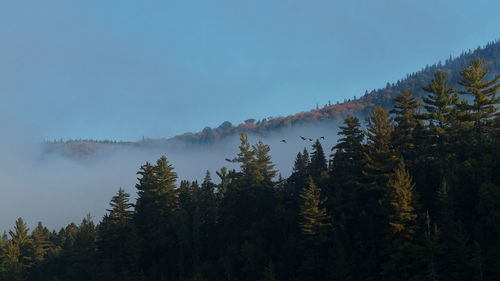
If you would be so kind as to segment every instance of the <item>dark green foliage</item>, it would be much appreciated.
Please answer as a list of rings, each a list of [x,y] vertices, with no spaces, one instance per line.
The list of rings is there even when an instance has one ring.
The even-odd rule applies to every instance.
[[[312,150],[311,157],[308,170],[310,174],[314,181],[321,185],[328,179],[327,171],[328,171],[326,158],[321,144],[319,140],[315,140],[317,141],[312,145]]]
[[[356,117],[348,115],[339,131],[340,140],[333,148],[328,165],[319,139],[313,144],[310,157],[307,148],[297,154],[292,173],[288,178],[278,177],[270,156],[270,147],[261,142],[252,145],[245,134],[241,134],[239,150],[233,161],[239,164],[239,169],[229,170],[225,166],[216,172],[220,180],[214,183],[208,170],[201,184],[183,180],[177,186],[177,175],[164,155],[154,164],[146,162],[138,171],[137,200],[132,205],[129,195],[121,189],[112,197],[108,211],[97,226],[88,215],[79,225],[72,223],[58,232],[51,232],[40,223],[31,233],[21,218],[17,220],[14,229],[0,238],[0,280],[12,281],[81,280],[105,281],[110,280],[142,281],[227,280],[247,281],[262,280],[429,280],[435,281],[500,280],[500,122],[497,93],[500,77],[489,77],[482,61],[476,59],[461,72],[460,88],[455,90],[447,85],[448,78],[452,85],[459,77],[449,72],[437,72],[424,88],[428,95],[423,100],[424,112],[419,112],[419,103],[408,91],[384,97],[389,102],[396,95],[392,121],[386,109],[377,106],[369,115],[365,131]],[[229,123],[214,130],[207,128],[203,134],[210,136],[221,130],[231,130]],[[473,97],[468,101],[458,101],[457,93]],[[248,120],[247,126],[260,126],[264,121],[255,123]],[[421,90],[409,87],[414,93]]]
[[[397,149],[405,161],[406,165],[413,168],[414,165],[417,158],[416,139],[415,141],[416,131],[420,121],[416,118],[419,108],[421,108],[421,104],[417,100],[407,89],[401,94],[394,99],[395,104],[394,109],[389,112],[395,115],[394,120],[396,124],[392,137],[393,138],[392,142],[393,146]]]
[[[386,239],[388,244],[382,252],[386,256],[386,260],[382,267],[382,274],[385,280],[409,280],[414,273],[414,269],[412,267],[415,263],[412,257],[414,249],[416,231],[417,229],[417,215],[415,206],[414,189],[414,184],[410,175],[404,164],[403,160],[401,160],[387,184],[387,189],[385,193],[384,203],[387,213]]]
[[[327,213],[326,208],[323,206],[328,198],[321,198],[321,190],[313,181],[312,177],[310,177],[308,187],[303,189],[300,196],[302,200],[300,208],[300,224],[301,234],[303,238],[302,247],[302,263],[301,272],[302,280],[325,280],[327,275],[325,260],[327,253],[327,243],[331,234],[331,218]]]
[[[458,106],[460,119],[467,125],[471,123],[475,142],[474,144],[479,154],[482,153],[485,139],[488,133],[492,131],[494,127],[493,118],[497,113],[498,109],[497,105],[500,101],[500,96],[497,97],[498,91],[500,87],[500,74],[489,80],[487,76],[489,72],[485,67],[485,61],[481,59],[476,59],[469,63],[468,67],[461,71],[462,79],[458,82],[464,89],[458,92],[462,95],[468,96],[473,98],[473,102],[471,105],[467,100],[463,100]]]

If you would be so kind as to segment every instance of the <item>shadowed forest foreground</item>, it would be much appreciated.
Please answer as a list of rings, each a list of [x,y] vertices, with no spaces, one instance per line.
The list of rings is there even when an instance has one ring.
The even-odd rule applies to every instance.
[[[297,154],[292,175],[286,179],[279,177],[269,155],[270,147],[261,142],[252,145],[242,132],[238,155],[229,161],[241,164],[238,170],[219,169],[217,185],[208,172],[203,182],[177,181],[177,175],[166,157],[140,167],[136,186],[138,193],[135,205],[129,201],[130,195],[120,189],[111,200],[108,212],[97,226],[88,216],[78,225],[72,223],[58,232],[49,230],[40,223],[31,232],[20,217],[13,230],[0,239],[0,279],[8,281],[25,280],[138,280],[158,281],[181,280],[500,280],[500,118],[498,113],[500,76],[490,77],[483,61],[477,59],[462,70],[458,89],[448,87],[445,72],[437,71],[432,81],[423,89],[429,94],[420,101],[406,90],[394,99],[394,109],[389,112],[377,106],[367,119],[365,131],[356,117],[348,115],[340,129],[338,143],[325,151],[318,139],[312,147]]]

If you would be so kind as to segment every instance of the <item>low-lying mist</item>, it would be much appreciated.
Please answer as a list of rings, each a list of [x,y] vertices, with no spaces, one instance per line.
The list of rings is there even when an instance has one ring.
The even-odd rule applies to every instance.
[[[2,176],[0,178],[1,197],[0,210],[0,231],[12,229],[16,219],[22,216],[31,229],[39,220],[50,229],[58,229],[72,222],[79,223],[89,212],[95,221],[100,221],[105,213],[111,198],[121,186],[135,199],[136,195],[137,171],[146,161],[154,162],[164,154],[174,167],[180,179],[202,180],[207,169],[215,182],[219,180],[215,172],[224,166],[238,169],[238,163],[226,162],[225,158],[234,158],[238,152],[239,136],[227,138],[210,145],[188,146],[177,145],[173,148],[152,148],[112,145],[100,153],[81,158],[73,158],[54,153],[48,154],[43,148],[43,142],[33,134],[27,133],[33,130],[8,122],[4,118],[0,123],[0,127],[5,137],[0,142],[0,168]],[[248,136],[252,145],[261,140],[272,147],[270,153],[276,168],[283,177],[289,177],[297,153],[305,148],[310,149],[315,140],[323,136],[321,140],[327,158],[337,138],[338,125],[330,123],[303,126],[276,132],[267,137]],[[302,140],[299,136],[311,137],[314,141]]]

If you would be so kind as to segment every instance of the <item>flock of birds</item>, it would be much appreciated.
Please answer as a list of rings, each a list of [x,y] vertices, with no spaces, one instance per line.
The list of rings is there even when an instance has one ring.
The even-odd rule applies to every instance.
[[[311,138],[302,136],[298,136],[304,141],[308,140],[307,141],[311,142],[314,140]],[[238,160],[234,159],[225,158],[226,161],[231,162],[235,162]],[[285,139],[281,139],[283,140],[279,141],[286,144],[287,142],[287,140]],[[326,138],[323,136],[322,136],[319,138],[323,140]]]
[[[308,137],[300,136],[299,137],[303,140],[313,141],[313,139]],[[279,142],[287,143],[286,139],[283,139]],[[322,136],[319,138],[323,140],[326,138],[323,136]]]

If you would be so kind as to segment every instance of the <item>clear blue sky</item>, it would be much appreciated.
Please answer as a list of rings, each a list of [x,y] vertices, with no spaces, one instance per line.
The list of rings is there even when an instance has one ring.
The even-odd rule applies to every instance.
[[[7,118],[37,128],[42,139],[81,138],[135,140],[143,137],[168,137],[188,131],[199,131],[205,126],[215,127],[227,119],[235,124],[247,119],[290,114],[310,109],[316,105],[362,95],[366,89],[379,88],[423,67],[500,37],[500,1],[425,1],[407,0],[367,1],[285,0],[241,1],[231,0],[193,1],[65,0],[2,1],[0,5],[0,118]]]

